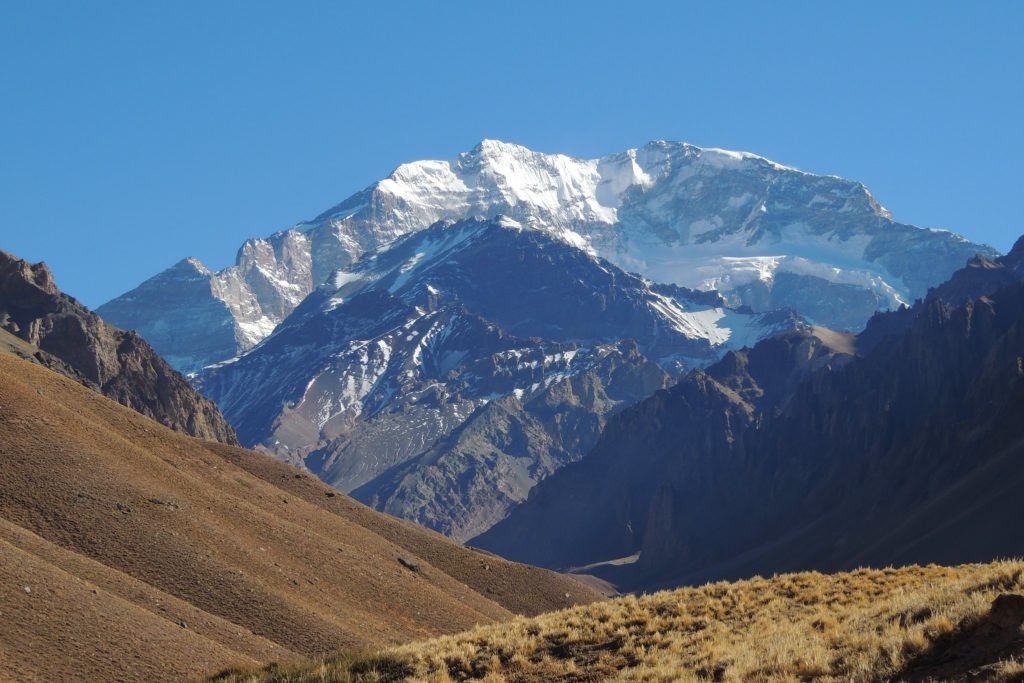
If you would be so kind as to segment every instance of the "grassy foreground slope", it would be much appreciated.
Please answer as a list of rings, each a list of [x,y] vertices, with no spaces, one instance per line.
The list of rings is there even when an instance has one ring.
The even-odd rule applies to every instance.
[[[667,591],[640,597],[631,596],[473,629],[467,632],[385,650],[375,655],[318,660],[303,667],[280,667],[221,675],[219,683],[366,681],[443,681],[477,679],[488,681],[889,681],[1024,681],[1024,637],[1020,631],[1024,615],[1024,563],[1015,561],[978,565],[913,567],[832,574],[802,573]]]
[[[600,594],[574,579],[469,550],[435,533],[373,511],[295,469],[251,451],[189,437],[169,429],[55,372],[0,350],[0,681],[178,681],[210,674],[228,667],[294,660],[353,647],[379,647],[416,640],[597,599]]]

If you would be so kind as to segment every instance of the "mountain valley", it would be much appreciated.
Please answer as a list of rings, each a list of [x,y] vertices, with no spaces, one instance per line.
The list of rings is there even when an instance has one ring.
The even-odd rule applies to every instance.
[[[897,224],[860,183],[800,172],[753,155],[662,142],[590,162],[489,141],[450,162],[414,162],[307,224],[243,246],[236,265],[218,273],[189,258],[99,309],[125,332],[58,290],[49,269],[0,252],[0,618],[0,674],[20,680],[177,680],[214,675],[220,681],[566,680],[707,680],[923,680],[1015,680],[1023,650],[1019,562],[963,565],[1019,555],[1024,540],[1012,525],[1024,443],[1017,416],[1024,402],[1024,238],[1006,256],[947,232]],[[674,590],[607,600],[617,591],[646,592]]]

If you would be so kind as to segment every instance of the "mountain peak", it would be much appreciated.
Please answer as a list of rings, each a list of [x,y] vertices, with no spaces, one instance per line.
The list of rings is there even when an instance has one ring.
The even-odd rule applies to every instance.
[[[45,261],[33,264],[5,251],[0,250],[0,286],[4,285],[4,280],[10,281],[13,276],[38,288],[48,294],[54,294],[58,291],[51,271]]]
[[[402,238],[439,222],[505,216],[527,227],[540,230],[651,280],[701,290],[717,290],[733,305],[747,304],[760,311],[792,307],[826,327],[859,328],[876,309],[890,309],[919,297],[978,252],[995,258],[996,252],[948,233],[930,232],[895,222],[860,182],[803,172],[751,153],[660,140],[595,159],[536,152],[518,144],[488,138],[450,159],[413,161],[281,237],[251,240],[238,253],[233,267],[212,274],[194,260],[169,275],[207,299],[209,311],[219,322],[227,312],[228,345],[208,346],[201,354],[181,347],[180,335],[167,336],[168,316],[148,303],[113,321],[158,339],[159,349],[168,356],[187,360],[189,370],[233,357],[266,337],[308,294],[338,271],[347,272],[367,253],[378,253]],[[843,306],[828,305],[823,286],[845,302]],[[174,302],[175,320],[188,320],[188,312]]]
[[[1009,267],[1015,270],[1019,270],[1024,262],[1024,235],[1017,239],[1011,249],[1003,258],[1003,262]]]
[[[511,154],[521,154],[523,153],[532,154],[536,152],[524,146],[514,143],[510,143],[495,139],[491,139],[485,138],[470,150],[469,154],[480,155]]]
[[[743,151],[736,151],[717,148],[699,148],[699,157],[707,164],[725,168],[729,168],[747,163],[762,164],[776,170],[796,172],[802,172],[795,168],[778,163],[759,155]]]
[[[178,270],[184,270],[193,271],[201,275],[210,275],[211,272],[197,257],[190,256],[181,260],[174,265],[171,269]]]

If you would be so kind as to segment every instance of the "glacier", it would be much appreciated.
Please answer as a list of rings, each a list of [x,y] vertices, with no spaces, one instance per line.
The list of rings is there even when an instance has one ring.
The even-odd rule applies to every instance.
[[[515,144],[488,140],[448,161],[430,160],[402,164],[392,174],[316,217],[270,236],[249,240],[240,248],[235,265],[214,274],[195,262],[186,297],[180,282],[180,264],[99,308],[100,314],[119,326],[137,330],[180,369],[189,372],[238,355],[261,341],[320,284],[401,238],[441,221],[505,216],[527,228],[540,230],[654,281],[719,292],[732,307],[747,305],[758,312],[790,307],[816,323],[839,329],[859,329],[874,311],[913,302],[976,254],[995,256],[994,250],[951,233],[897,223],[860,182],[800,171],[753,154],[660,141],[593,160],[537,152]],[[189,321],[198,307],[204,311],[200,325]]]

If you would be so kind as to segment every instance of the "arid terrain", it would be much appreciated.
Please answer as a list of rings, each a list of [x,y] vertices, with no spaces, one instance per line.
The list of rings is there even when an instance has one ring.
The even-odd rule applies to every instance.
[[[573,608],[390,649],[372,655],[346,654],[296,667],[280,666],[222,674],[217,683],[319,683],[353,681],[453,681],[466,680],[538,682],[636,681],[1024,681],[1024,594],[1024,562],[1009,561],[947,568],[936,566],[875,570],[863,569],[842,574],[798,573],[621,598]]]
[[[601,594],[576,579],[512,563],[458,545],[437,534],[370,510],[303,473],[256,453],[179,434],[61,375],[6,352],[0,355],[0,672],[15,681],[175,681],[204,676],[232,666],[252,666],[272,660],[288,661],[351,647],[372,648],[434,636],[597,599]]]

